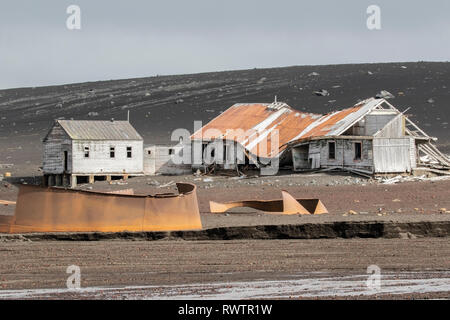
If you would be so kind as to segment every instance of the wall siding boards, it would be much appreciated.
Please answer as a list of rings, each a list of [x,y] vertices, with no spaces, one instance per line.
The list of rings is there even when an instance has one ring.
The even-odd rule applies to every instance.
[[[70,172],[71,166],[71,140],[64,130],[59,125],[55,125],[50,131],[44,140],[43,147],[43,169],[44,173],[55,174],[60,174],[64,173],[64,151],[68,151],[68,172]]]
[[[374,138],[374,163],[375,173],[390,173],[411,172],[411,142],[409,136],[404,138]]]
[[[386,115],[382,115],[370,114],[365,117],[365,126],[364,135],[370,136],[375,134],[375,133],[381,129],[390,121],[396,116],[396,114]]]
[[[189,165],[190,157],[189,153],[188,153],[187,164],[178,164],[174,163],[175,153],[182,159],[183,152],[190,152],[190,144],[184,151],[182,146],[152,146],[144,148],[144,172],[146,175],[165,174],[171,175],[187,173],[193,172],[190,163]],[[168,151],[173,150],[173,155]]]
[[[72,174],[111,174],[115,173],[120,174],[124,173],[131,174],[135,173],[136,174],[143,173],[143,141],[92,141],[74,140],[72,143],[73,155],[72,153],[73,163]],[[115,158],[110,158],[110,147],[115,147]],[[132,158],[127,158],[127,147],[132,147]],[[85,158],[85,147],[89,147],[89,158]]]

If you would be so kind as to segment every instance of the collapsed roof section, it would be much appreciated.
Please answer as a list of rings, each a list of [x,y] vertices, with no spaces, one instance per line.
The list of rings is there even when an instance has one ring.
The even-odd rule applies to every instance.
[[[405,115],[384,99],[369,98],[359,102],[352,107],[328,113],[324,115],[302,112],[294,109],[282,102],[266,103],[243,103],[235,104],[215,118],[191,136],[192,140],[212,141],[218,139],[238,142],[251,155],[264,158],[271,158],[279,156],[292,146],[306,140],[334,136],[349,135],[352,127],[358,124],[366,115],[387,112],[399,116]],[[450,160],[438,150],[431,142],[437,139],[429,136],[405,116],[405,126],[404,135],[410,136],[417,140],[423,141],[419,149],[443,165],[450,166]],[[276,132],[278,129],[278,144],[274,150],[271,142],[272,138],[271,134]],[[366,135],[375,138],[381,132],[374,132]]]
[[[281,102],[268,103],[259,103],[235,104],[207,124],[191,136],[192,140],[212,141],[216,139],[237,141],[250,153],[260,157],[266,157],[261,151],[267,150],[268,157],[275,157],[280,155],[290,143],[303,139],[329,135],[340,135],[347,129],[371,110],[375,108],[385,100],[372,98],[359,103],[352,107],[323,115],[298,111]],[[271,134],[276,128],[278,131],[279,145],[277,150],[270,150]],[[241,135],[235,135],[240,129]]]
[[[227,140],[232,140],[239,143],[249,152],[257,156],[262,156],[262,150],[267,150],[269,157],[277,156],[285,147],[279,148],[296,136],[298,132],[317,119],[321,115],[298,112],[284,103],[249,103],[247,104],[235,104],[207,124],[200,130],[191,135],[191,139],[196,140],[211,141],[216,139]],[[270,146],[262,144],[270,144],[271,138],[271,134],[276,132],[275,129],[278,129],[279,147],[275,150],[271,150]]]

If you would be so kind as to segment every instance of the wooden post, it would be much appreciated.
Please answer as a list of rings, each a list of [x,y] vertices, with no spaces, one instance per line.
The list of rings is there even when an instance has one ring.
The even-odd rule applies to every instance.
[[[106,177],[106,181],[109,182],[111,182],[111,175],[107,175]]]
[[[89,184],[94,184],[95,179],[94,176],[95,175],[89,175]]]
[[[76,188],[77,186],[77,176],[75,175],[71,175],[71,188]]]
[[[59,174],[55,176],[55,185],[57,186],[61,186],[62,182],[62,175],[59,175]]]
[[[66,187],[67,186],[69,185],[68,178],[69,177],[65,174],[63,174],[62,177],[62,186]]]
[[[54,186],[54,174],[53,176],[52,174],[48,176],[48,186],[50,187]]]

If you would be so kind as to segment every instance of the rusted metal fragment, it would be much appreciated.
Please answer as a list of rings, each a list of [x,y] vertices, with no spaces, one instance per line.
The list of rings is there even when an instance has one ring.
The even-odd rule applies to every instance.
[[[210,201],[210,213],[222,213],[232,208],[241,207],[248,207],[266,212],[266,213],[283,214],[317,214],[328,213],[327,209],[319,199],[296,199],[286,191],[282,190],[282,200],[249,200],[221,203]]]
[[[67,232],[90,231],[108,232],[129,231],[160,231],[193,230],[202,228],[196,193],[196,186],[192,184],[177,183],[179,194],[133,195],[105,193],[57,188],[46,188],[37,186],[25,185],[20,186],[15,216],[0,216],[0,232],[5,233],[50,232]]]

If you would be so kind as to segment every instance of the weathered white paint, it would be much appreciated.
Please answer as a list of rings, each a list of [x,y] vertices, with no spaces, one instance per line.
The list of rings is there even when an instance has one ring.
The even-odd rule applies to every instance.
[[[411,168],[413,169],[417,167],[417,150],[414,137],[413,139],[412,137],[409,138],[410,142],[410,158]]]
[[[149,146],[144,148],[144,174],[149,175],[163,174],[172,175],[188,173],[192,171],[191,165],[187,164],[181,164],[175,163],[174,158],[176,154],[180,159],[183,152],[189,152],[190,148],[183,150],[183,145],[169,146],[165,146],[155,145],[153,146]]]
[[[361,135],[365,135],[369,136],[373,135],[388,124],[395,116],[395,114],[369,114],[364,118],[365,122],[364,131]],[[394,129],[397,124],[396,122],[389,127]]]
[[[377,99],[371,98],[357,104],[364,104],[359,110],[351,114],[335,124],[333,129],[326,135],[331,136],[337,136],[342,134],[346,131],[352,126],[360,120],[367,114],[371,111],[378,107],[386,101],[383,99]]]
[[[409,136],[404,138],[374,138],[373,142],[374,162],[374,169],[375,173],[390,173],[411,172],[411,153],[410,146],[411,142]]]
[[[72,174],[143,174],[143,141],[92,141],[74,140],[72,143]],[[127,147],[132,147],[132,158],[127,158]],[[110,157],[110,147],[115,147],[115,158]],[[85,153],[84,148],[89,146],[89,158],[85,158],[84,153]]]
[[[334,167],[343,167],[348,168],[361,169],[369,171],[373,171],[373,164],[372,139],[338,139],[340,138],[326,139],[311,141],[308,149],[308,145],[298,146],[292,149],[294,171],[298,171],[306,169],[312,169]],[[355,142],[359,142],[362,144],[361,159],[355,159]],[[329,158],[329,142],[335,142],[335,158]]]
[[[384,137],[399,138],[404,136],[405,128],[405,123],[404,116],[400,115],[398,115],[398,116],[392,119],[382,128],[374,135],[377,137]]]

